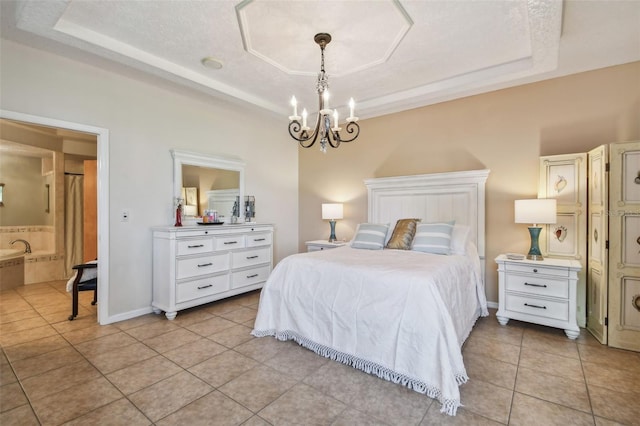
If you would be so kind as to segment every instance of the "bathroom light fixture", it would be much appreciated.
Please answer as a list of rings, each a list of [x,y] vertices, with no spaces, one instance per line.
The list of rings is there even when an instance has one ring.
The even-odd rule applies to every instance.
[[[536,225],[541,224],[549,224],[556,223],[556,199],[529,199],[527,200],[515,200],[515,223],[528,223],[533,225],[528,228],[531,240],[531,244],[527,259],[534,260],[542,260],[544,259],[541,253],[538,242],[540,233],[542,228]]]
[[[314,145],[316,141],[320,136],[320,150],[326,154],[327,144],[334,148],[338,148],[341,142],[350,142],[356,139],[361,131],[357,122],[359,118],[354,116],[355,103],[352,97],[349,102],[350,114],[346,121],[346,132],[354,137],[345,140],[340,134],[338,109],[330,110],[329,105],[328,77],[325,72],[324,65],[324,51],[326,46],[331,40],[331,35],[326,33],[315,34],[314,40],[321,48],[321,67],[316,86],[319,100],[319,107],[313,132],[309,133],[311,128],[307,126],[307,110],[303,109],[302,116],[298,116],[296,98],[292,96],[293,115],[289,117],[289,134],[304,148],[308,148]],[[333,127],[330,125],[333,118]]]
[[[328,241],[333,242],[337,241],[335,233],[335,229],[336,219],[343,219],[343,204],[337,203],[332,203],[328,204],[322,204],[322,220],[329,220],[331,233]]]

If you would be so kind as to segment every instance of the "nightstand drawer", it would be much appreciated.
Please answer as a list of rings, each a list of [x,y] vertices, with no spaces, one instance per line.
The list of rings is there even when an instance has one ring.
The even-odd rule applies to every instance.
[[[524,275],[508,274],[506,277],[506,290],[545,296],[557,297],[567,299],[569,296],[569,287],[566,280],[555,280],[551,278],[533,275]]]
[[[515,272],[531,274],[542,275],[548,275],[561,277],[565,278],[569,277],[569,272],[567,268],[555,268],[535,265],[523,264],[512,262],[508,263],[505,263],[505,270],[508,272]]]
[[[506,296],[505,310],[522,313],[563,321],[567,321],[569,318],[569,301],[554,301],[530,297],[521,296],[510,294]]]

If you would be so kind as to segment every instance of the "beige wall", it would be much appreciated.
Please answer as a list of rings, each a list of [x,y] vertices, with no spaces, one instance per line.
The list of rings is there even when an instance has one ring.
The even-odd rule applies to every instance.
[[[386,116],[362,121],[360,139],[323,155],[317,148],[301,149],[299,155],[300,251],[304,246],[304,241],[328,237],[329,225],[321,219],[321,202],[344,202],[344,220],[338,221],[336,231],[338,239],[351,238],[357,224],[367,220],[367,193],[362,179],[368,178],[478,169],[491,169],[487,184],[487,239],[487,300],[497,302],[497,274],[493,259],[502,252],[527,252],[530,242],[526,226],[513,224],[513,200],[521,198],[535,198],[537,194],[539,156],[587,151],[601,144],[640,139],[640,62],[628,64],[493,92]]]
[[[0,46],[0,109],[108,129],[109,133],[109,211],[98,214],[109,214],[109,316],[121,317],[150,308],[152,284],[152,225],[173,225],[173,164],[170,150],[174,149],[240,158],[246,163],[245,192],[256,197],[257,221],[275,224],[274,259],[278,260],[298,250],[297,147],[289,141],[285,122],[261,110],[218,100],[156,79],[154,84],[137,79],[134,71],[127,76],[2,39]],[[130,211],[129,222],[121,222],[120,215],[123,210]]]

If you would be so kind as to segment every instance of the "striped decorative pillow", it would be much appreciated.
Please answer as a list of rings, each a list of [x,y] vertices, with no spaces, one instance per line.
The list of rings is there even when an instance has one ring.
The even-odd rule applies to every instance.
[[[379,250],[383,249],[389,225],[387,224],[379,224],[363,223],[358,225],[355,235],[351,243],[351,247],[361,249]]]
[[[426,223],[418,224],[413,241],[412,250],[424,252],[428,253],[448,255],[450,254],[451,236],[455,221],[448,221],[450,222]]]

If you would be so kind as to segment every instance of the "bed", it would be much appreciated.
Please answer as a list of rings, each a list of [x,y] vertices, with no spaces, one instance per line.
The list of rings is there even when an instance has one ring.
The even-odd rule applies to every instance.
[[[293,340],[316,353],[393,382],[399,383],[439,401],[443,412],[453,416],[461,404],[459,386],[468,380],[463,361],[461,348],[477,319],[488,314],[484,289],[484,188],[489,170],[470,171],[371,179],[364,180],[368,193],[368,223],[359,225],[352,243],[335,249],[290,255],[275,267],[262,291],[257,317],[252,334],[257,337],[273,336],[280,340]],[[361,237],[368,238],[376,232],[377,242],[395,240],[394,224],[414,221],[415,236],[411,236],[410,249],[364,249]],[[419,249],[426,235],[433,236],[433,226],[445,226],[448,246],[445,252]]]

